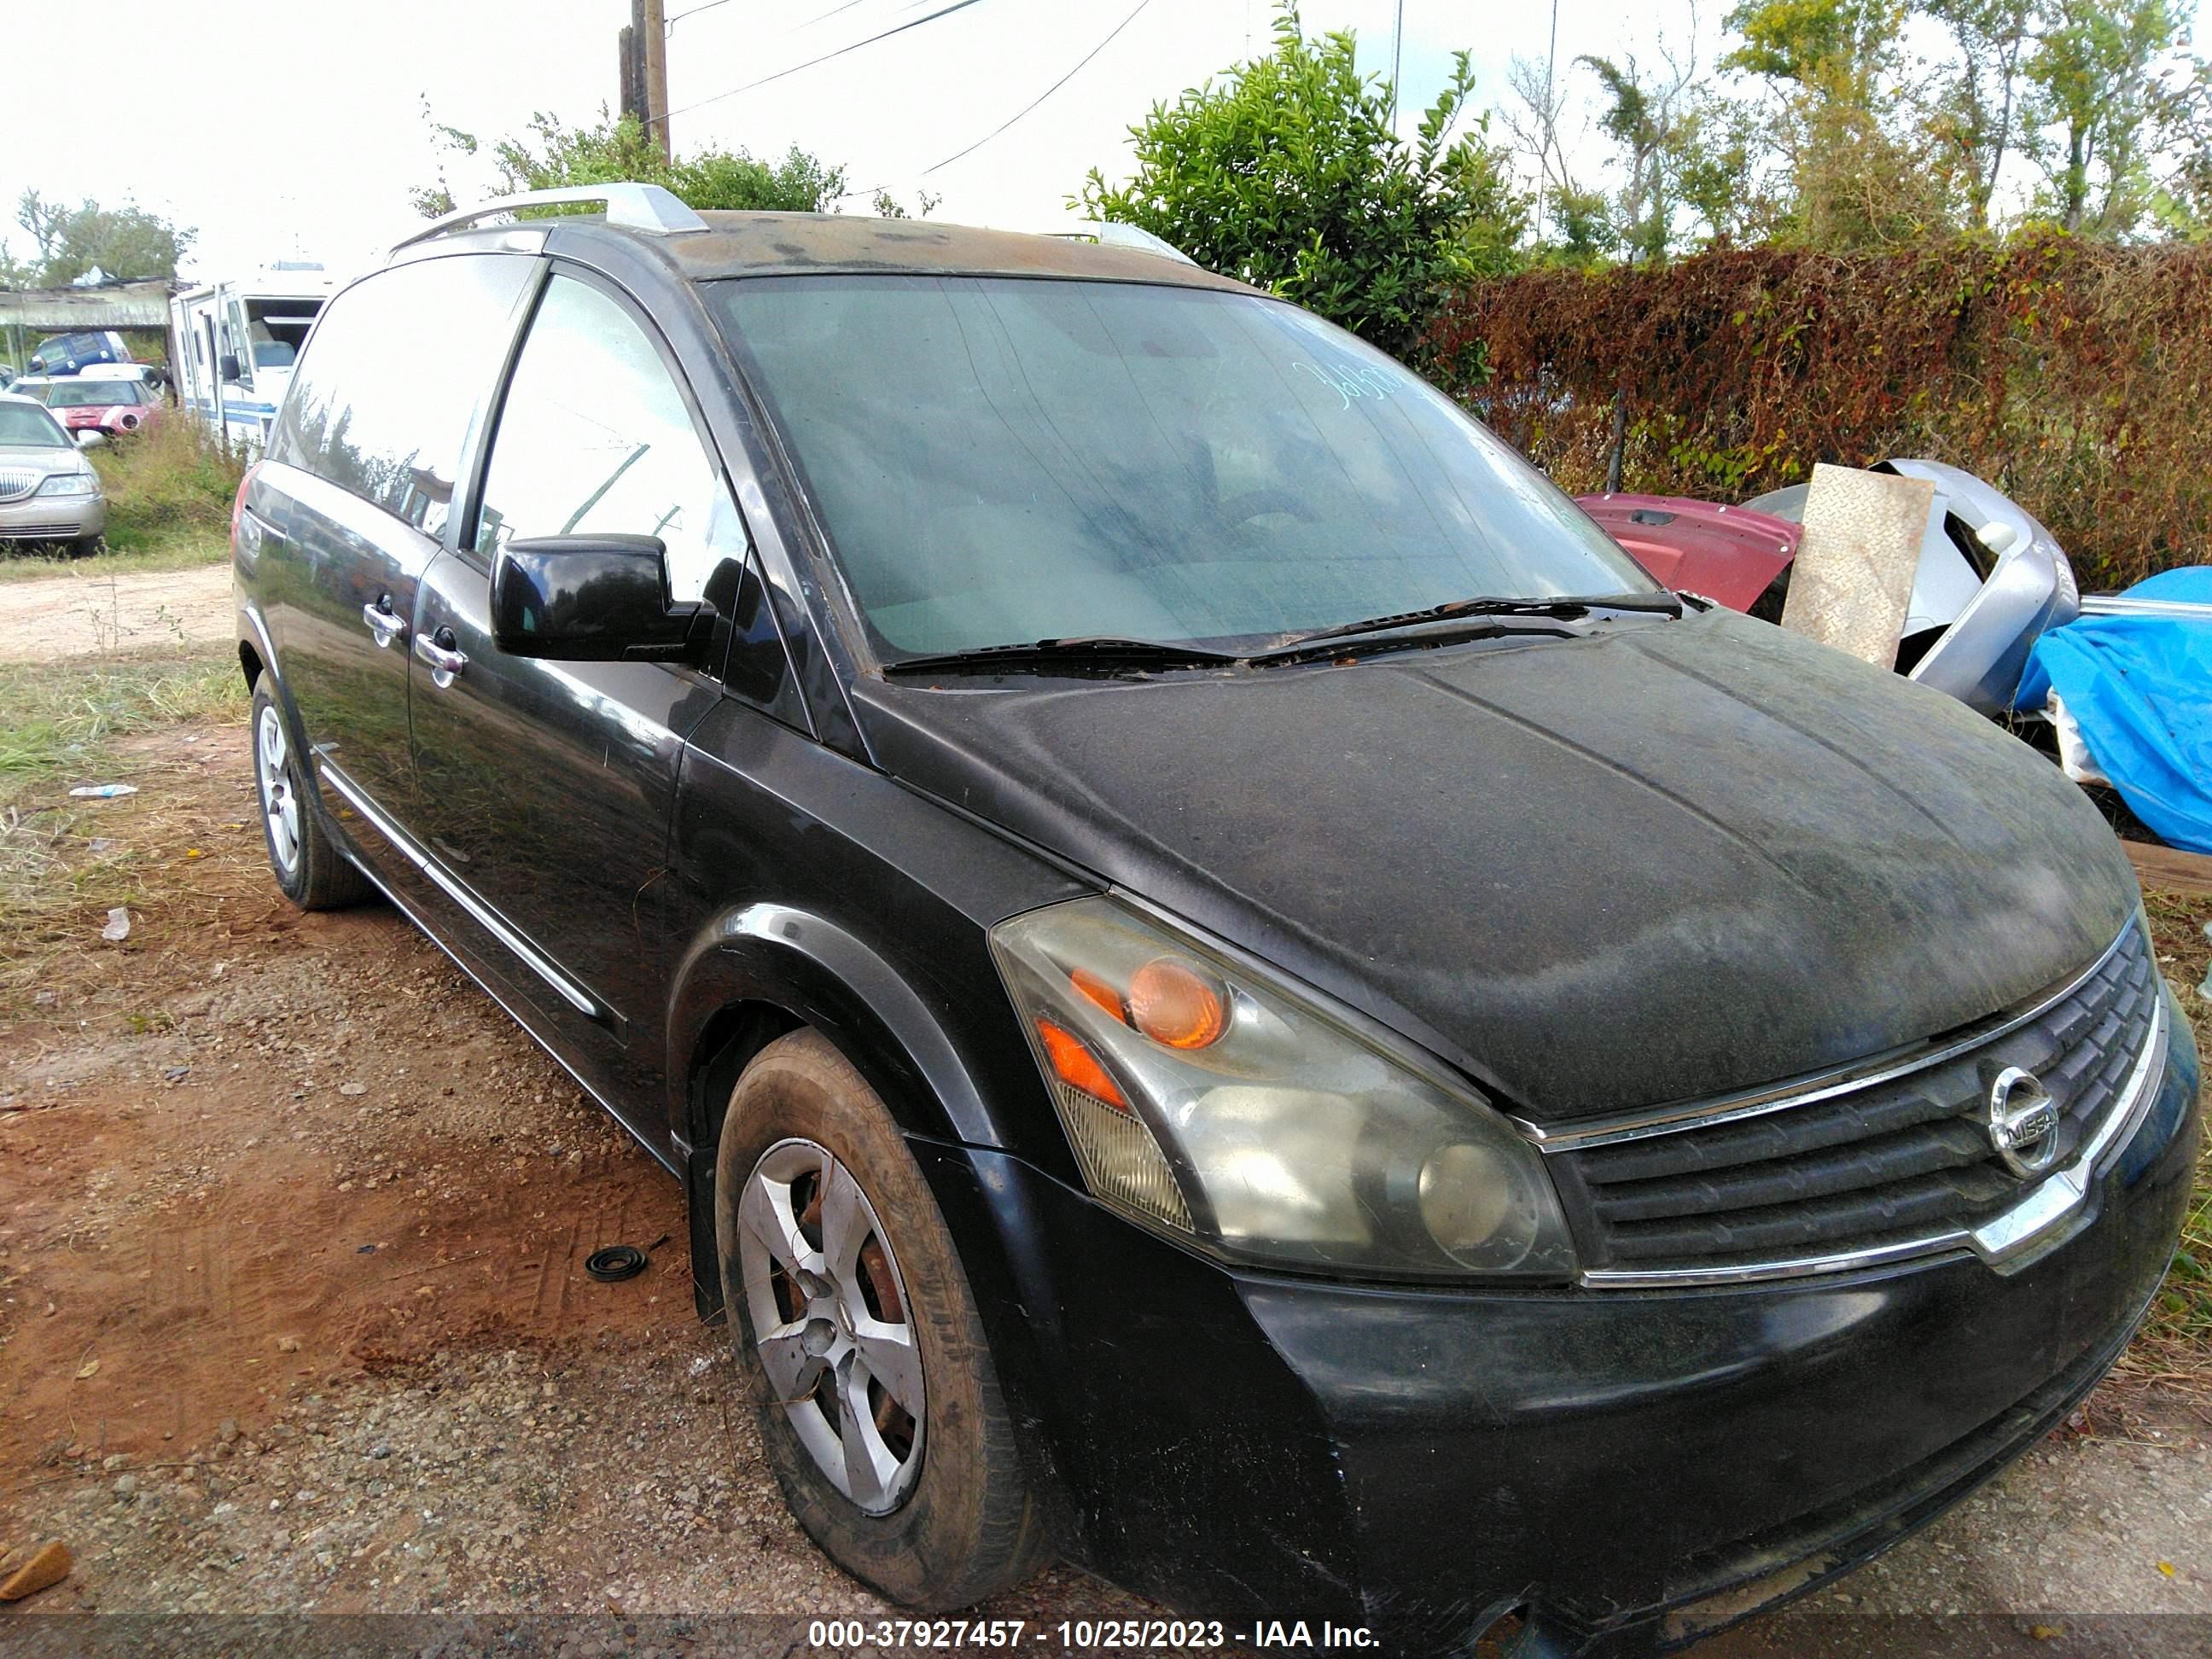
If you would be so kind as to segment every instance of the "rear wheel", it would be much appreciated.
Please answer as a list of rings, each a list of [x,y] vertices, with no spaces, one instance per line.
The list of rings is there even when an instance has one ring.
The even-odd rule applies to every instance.
[[[264,672],[255,683],[251,712],[255,781],[270,862],[279,887],[297,907],[310,911],[341,908],[363,900],[372,889],[364,875],[342,855],[326,836],[313,810],[313,801],[275,696],[273,682]]]
[[[795,1517],[838,1565],[892,1599],[930,1611],[960,1607],[1018,1581],[1047,1557],[1044,1517],[1029,1489],[975,1304],[951,1237],[921,1172],[883,1104],[849,1063],[818,1033],[799,1030],[768,1045],[738,1079],[717,1151],[717,1235],[724,1297],[738,1364],[751,1377],[764,1451]]]

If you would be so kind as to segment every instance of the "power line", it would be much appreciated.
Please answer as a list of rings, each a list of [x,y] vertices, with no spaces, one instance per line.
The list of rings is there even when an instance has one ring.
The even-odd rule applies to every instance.
[[[1093,60],[1149,6],[1152,0],[1139,0],[1138,3],[1112,31],[1070,70],[1030,102],[989,133],[950,157],[923,170],[920,177],[926,177],[966,157],[1008,130],[1062,88]]]
[[[864,3],[864,0],[842,0],[842,3],[836,5],[807,19],[787,31],[787,34],[796,33],[814,24],[852,9],[858,4]]]
[[[686,113],[832,60],[978,3],[980,0],[951,0],[951,3],[945,4],[922,16],[802,63],[653,118],[665,122],[677,114]]]
[[[704,3],[670,15],[664,20],[664,33],[672,32],[675,23],[685,18],[729,3],[729,0],[706,0]]]

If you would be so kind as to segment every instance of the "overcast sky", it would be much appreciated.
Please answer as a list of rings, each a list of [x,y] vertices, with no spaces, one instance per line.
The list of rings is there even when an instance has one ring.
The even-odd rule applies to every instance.
[[[135,201],[200,231],[187,269],[222,276],[276,258],[319,258],[338,271],[361,268],[413,222],[405,193],[432,179],[435,161],[421,110],[486,139],[520,131],[535,110],[586,123],[616,100],[617,31],[629,19],[628,0],[94,0],[70,17],[113,74],[16,75],[0,106],[0,206],[13,250],[27,253],[12,206],[27,186],[64,200]],[[1054,218],[1092,164],[1116,176],[1128,167],[1127,128],[1151,106],[1266,47],[1272,7],[1266,0],[1152,0],[1078,76],[1010,131],[948,168],[922,172],[987,134],[1070,70],[1130,15],[1138,0],[989,0],[750,92],[715,95],[930,12],[946,0],[727,0],[675,21],[669,42],[670,92],[678,151],[712,143],[778,156],[793,143],[848,168],[856,188],[884,184],[909,203],[921,187],[943,196],[939,218],[1017,226]],[[1405,0],[1402,131],[1410,131],[1461,46],[1474,51],[1484,97],[1501,95],[1510,57],[1546,52],[1553,14],[1546,0],[1509,5]],[[1559,60],[1650,45],[1655,26],[1686,33],[1689,0],[1638,6],[1559,0]],[[1308,0],[1302,10],[1309,33],[1348,27],[1358,31],[1363,66],[1389,71],[1394,0]],[[455,194],[470,200],[487,180],[462,173]],[[705,0],[666,0],[672,17]],[[1709,36],[1723,3],[1703,6]]]

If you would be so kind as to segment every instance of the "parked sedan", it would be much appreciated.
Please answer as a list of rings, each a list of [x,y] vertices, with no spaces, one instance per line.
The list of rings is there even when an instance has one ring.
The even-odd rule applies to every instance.
[[[105,526],[106,506],[97,473],[54,416],[37,401],[0,392],[0,545],[63,544],[76,554],[97,549]]]
[[[70,432],[95,431],[112,439],[134,432],[155,416],[156,407],[147,383],[139,378],[77,376],[44,380],[27,394],[38,398]]]
[[[1395,1650],[1459,1651],[1516,1610],[1531,1652],[1625,1652],[1689,1638],[1829,1580],[1942,1510],[2060,1421],[2118,1356],[2172,1256],[2198,1140],[2197,1053],[2158,972],[2130,866],[2078,791],[1959,702],[1652,581],[1575,506],[1443,396],[1349,336],[1275,298],[1147,249],[849,216],[693,213],[659,190],[617,185],[598,217],[434,223],[325,307],[234,520],[240,647],[272,872],[303,908],[386,892],[683,1182],[699,1311],[725,1316],[769,1462],[799,1522],[842,1567],[904,1604],[957,1608],[1062,1552],[1248,1641],[1263,1617],[1367,1627]]]

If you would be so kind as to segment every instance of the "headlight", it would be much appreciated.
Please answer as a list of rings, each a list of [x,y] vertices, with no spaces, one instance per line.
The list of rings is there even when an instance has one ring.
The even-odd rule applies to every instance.
[[[88,495],[97,493],[97,480],[91,475],[82,473],[66,473],[51,476],[40,485],[37,494],[43,496]]]
[[[1387,1276],[1572,1275],[1569,1232],[1539,1154],[1465,1085],[1401,1054],[1268,974],[1113,900],[1097,896],[1059,904],[1002,922],[991,933],[995,954],[1091,1193],[1152,1227],[1253,1264]]]

